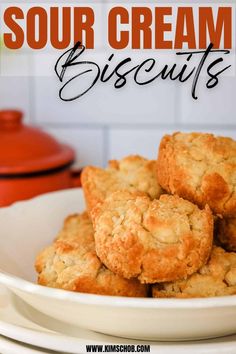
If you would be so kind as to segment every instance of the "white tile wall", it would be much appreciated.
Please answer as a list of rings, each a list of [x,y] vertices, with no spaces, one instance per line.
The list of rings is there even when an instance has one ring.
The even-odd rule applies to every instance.
[[[30,56],[26,54],[20,53],[15,54],[14,51],[6,51],[4,54],[0,55],[0,75],[6,77],[19,77],[26,76],[24,77],[30,76],[31,73],[30,68],[31,63],[30,58]]]
[[[159,145],[161,139],[163,135],[171,133],[174,129],[152,127],[148,129],[146,128],[137,129],[133,128],[125,129],[111,129],[109,135],[109,159],[118,159],[130,154],[139,154],[145,157],[152,159],[156,159]]]
[[[182,85],[168,81],[162,82],[158,81],[145,87],[138,87],[131,81],[122,90],[115,90],[112,86],[112,81],[105,84],[99,83],[85,96],[78,101],[66,103],[59,100],[58,95],[60,84],[53,72],[53,66],[55,62],[55,55],[27,55],[23,52],[12,53],[8,52],[0,52],[0,109],[7,108],[18,108],[24,110],[27,122],[42,127],[57,138],[74,146],[77,153],[78,166],[83,166],[87,164],[105,165],[108,159],[119,158],[129,154],[140,154],[150,158],[155,158],[160,140],[162,135],[176,130],[191,131],[207,131],[236,138],[236,75],[223,77],[219,86],[212,90],[203,89],[202,83],[200,89],[199,100],[195,102],[191,97],[190,84]],[[99,50],[98,56],[107,58],[108,54]],[[114,3],[114,1],[104,0],[104,3]],[[129,2],[139,2],[134,0]],[[144,0],[140,2],[150,2]]]
[[[12,77],[0,76],[0,109],[19,109],[23,111],[25,115],[25,121],[29,122],[32,116],[31,111],[31,103],[32,105],[31,96],[31,86],[29,77]]]
[[[46,131],[54,136],[62,142],[73,146],[75,150],[77,157],[77,166],[82,167],[86,165],[91,164],[103,165],[104,157],[104,133],[102,129],[90,129],[78,128],[65,128],[64,129],[58,128],[47,128]]]
[[[105,84],[99,83],[93,87],[91,91],[79,99],[73,102],[64,102],[59,100],[58,93],[61,85],[55,77],[37,77],[34,79],[35,85],[35,105],[36,109],[35,116],[37,122],[64,124],[75,123],[112,125],[113,124],[147,124],[165,121],[167,123],[172,125],[175,121],[175,99],[176,95],[175,84],[166,82],[153,84],[144,87],[138,86],[132,83],[119,90],[114,88],[110,82]],[[76,92],[76,83],[73,92]]]
[[[145,157],[152,159],[156,159],[160,142],[163,136],[167,134],[171,134],[176,131],[190,132],[195,131],[199,131],[211,133],[218,135],[228,136],[236,139],[236,130],[224,129],[207,128],[202,127],[199,129],[196,127],[190,128],[175,126],[171,129],[167,127],[160,127],[155,126],[147,128],[140,129],[130,128],[125,128],[111,129],[109,132],[109,150],[108,159],[119,159],[127,155],[131,154],[139,154]]]
[[[188,124],[195,124],[200,126],[209,125],[236,125],[236,85],[236,76],[232,77],[222,77],[218,86],[212,89],[207,89],[204,85],[205,78],[201,78],[202,83],[200,84],[199,99],[196,101],[191,98],[191,91],[189,85],[183,88],[183,87],[178,91],[179,97],[179,120],[183,125]]]

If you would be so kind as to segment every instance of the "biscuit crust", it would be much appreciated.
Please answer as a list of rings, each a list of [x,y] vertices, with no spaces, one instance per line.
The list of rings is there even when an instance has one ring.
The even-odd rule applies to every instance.
[[[198,272],[192,275],[186,280],[180,280],[176,282],[157,284],[153,286],[152,291],[153,297],[160,298],[185,298],[204,297],[223,296],[236,294],[236,254],[227,252],[219,247],[214,247],[210,258],[207,264],[201,268]]]
[[[175,133],[172,135],[167,135],[163,137],[160,145],[157,166],[157,176],[159,184],[168,192],[177,195],[194,203],[203,208],[207,203],[214,213],[230,217],[235,216],[236,212],[236,143],[233,139],[221,137],[217,137],[211,134],[197,133]]]
[[[109,166],[105,169],[89,166],[84,169],[82,173],[81,180],[88,211],[91,211],[96,204],[102,201],[113,192],[121,190],[133,192],[139,191],[144,193],[151,197],[152,199],[157,198],[163,193],[162,189],[158,183],[156,177],[156,162],[152,160],[148,160],[138,155],[129,156],[119,161],[113,160],[109,162]]]
[[[143,283],[152,283],[176,280],[187,277],[196,271],[205,264],[211,252],[213,233],[213,218],[208,205],[202,211],[195,205],[176,196],[162,195],[159,200],[152,200],[148,197],[141,194],[122,191],[113,193],[102,203],[98,204],[92,211],[95,228],[95,234],[96,252],[104,264],[112,271],[128,279],[136,277]]]
[[[63,289],[78,292],[90,293],[104,295],[124,296],[135,297],[146,297],[148,288],[136,280],[127,280],[113,273],[104,266],[96,255],[95,248],[93,227],[87,213],[70,216],[65,221],[63,229],[59,232],[58,236],[53,244],[43,250],[37,257],[35,264],[36,271],[39,273],[38,278],[38,283],[45,286]]]
[[[218,219],[217,222],[216,235],[218,240],[222,246],[224,248],[229,251],[233,251],[236,252],[236,217],[232,218],[230,218]]]

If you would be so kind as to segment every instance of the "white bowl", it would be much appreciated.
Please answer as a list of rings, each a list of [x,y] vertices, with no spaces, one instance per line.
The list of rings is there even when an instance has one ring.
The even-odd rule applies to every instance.
[[[51,243],[57,232],[62,225],[64,219],[68,214],[83,211],[85,206],[82,191],[78,189],[52,193],[24,202],[19,203],[7,208],[0,209],[0,282],[29,304],[38,310],[56,319],[84,328],[111,335],[137,339],[156,340],[188,340],[221,336],[236,333],[236,296],[198,299],[149,299],[102,296],[70,292],[63,290],[47,288],[36,284],[36,274],[34,270],[34,262],[36,254],[45,246]]]

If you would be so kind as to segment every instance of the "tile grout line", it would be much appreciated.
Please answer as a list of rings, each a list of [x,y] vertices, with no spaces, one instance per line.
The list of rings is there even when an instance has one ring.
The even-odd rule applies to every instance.
[[[30,122],[33,124],[31,125],[36,125],[35,112],[36,112],[35,101],[35,86],[34,69],[34,65],[33,58],[30,54],[29,61],[30,74],[29,77],[29,104]]]
[[[105,126],[103,129],[103,167],[105,167],[106,166],[110,156],[110,141],[109,126]]]
[[[169,130],[174,129],[200,129],[207,130],[205,129],[223,130],[236,130],[236,124],[229,124],[226,126],[223,124],[198,124],[190,123],[188,124],[179,122],[179,117],[181,113],[181,105],[179,105],[177,117],[178,115],[178,119],[173,124],[157,123],[134,123],[136,124],[114,123],[109,124],[99,123],[56,123],[43,122],[41,123],[37,122],[37,125],[43,127],[47,128],[64,129],[69,129],[76,128],[88,130],[99,129],[107,129],[128,130],[135,129],[133,130],[156,129],[165,129]]]

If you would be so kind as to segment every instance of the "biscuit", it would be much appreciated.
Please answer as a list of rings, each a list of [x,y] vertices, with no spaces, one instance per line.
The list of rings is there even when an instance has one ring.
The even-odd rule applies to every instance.
[[[236,252],[236,217],[232,218],[217,219],[216,235],[217,239],[222,247],[229,251],[233,251]]]
[[[35,265],[38,276],[38,283],[45,286],[73,291],[105,295],[125,296],[134,297],[146,297],[148,289],[136,280],[127,280],[113,273],[103,265],[95,253],[94,234],[92,224],[86,212],[80,215],[74,215],[67,218],[65,222],[62,230],[53,244],[42,251],[37,257]]]
[[[89,166],[84,169],[82,173],[81,180],[88,210],[91,211],[96,204],[103,201],[108,196],[112,193],[119,190],[125,190],[133,192],[137,191],[144,192],[153,199],[159,197],[163,192],[160,186],[157,182],[156,175],[156,162],[139,156],[129,156],[119,161],[110,161],[108,168],[104,169]]]
[[[195,203],[202,209],[207,203],[214,213],[229,217],[235,215],[236,211],[236,143],[233,139],[221,137],[216,137],[212,134],[194,133],[184,134],[186,133],[176,133],[172,135],[166,135],[162,140],[160,145],[157,166],[157,177],[160,184],[167,192],[178,195],[183,198]]]
[[[175,280],[185,278],[199,269],[207,260],[211,250],[213,234],[213,218],[208,205],[202,211],[195,205],[176,196],[162,195],[159,200],[152,200],[148,197],[141,194],[122,191],[111,194],[104,202],[97,205],[92,211],[95,228],[95,241],[97,254],[104,264],[112,271],[126,278],[137,277],[143,283],[151,283]]]
[[[160,298],[183,298],[204,297],[208,297],[230,295],[236,294],[236,254],[227,252],[219,247],[214,247],[210,258],[207,264],[201,268],[198,272],[192,275],[186,280],[181,280],[171,283],[163,283],[154,285],[152,291],[153,297]]]

